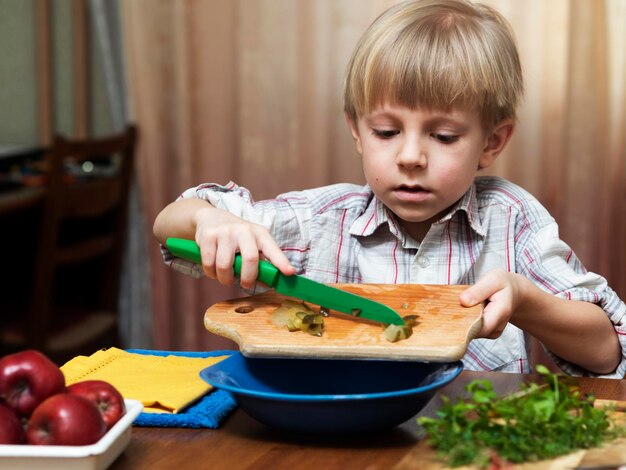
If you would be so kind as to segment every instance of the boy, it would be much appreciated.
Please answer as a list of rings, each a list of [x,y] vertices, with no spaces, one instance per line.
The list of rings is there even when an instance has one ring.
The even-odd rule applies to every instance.
[[[344,106],[347,122],[362,160],[367,185],[342,184],[284,194],[273,200],[254,202],[247,190],[232,183],[225,186],[206,184],[190,189],[157,216],[153,233],[162,244],[167,237],[194,238],[201,248],[204,274],[226,285],[233,282],[232,264],[236,251],[244,258],[239,284],[244,288],[253,288],[259,256],[267,259],[287,275],[298,273],[324,283],[401,283],[470,284],[459,300],[468,307],[486,301],[481,338],[471,342],[463,361],[466,368],[530,373],[528,333],[538,338],[565,373],[623,377],[626,370],[626,338],[621,329],[626,307],[600,276],[587,272],[567,245],[559,239],[556,222],[530,193],[501,178],[476,176],[479,170],[492,166],[514,131],[516,107],[522,93],[522,74],[515,43],[508,23],[491,8],[461,0],[425,0],[398,4],[381,15],[364,33],[349,63],[345,83]],[[192,274],[193,268],[164,251],[166,261]]]

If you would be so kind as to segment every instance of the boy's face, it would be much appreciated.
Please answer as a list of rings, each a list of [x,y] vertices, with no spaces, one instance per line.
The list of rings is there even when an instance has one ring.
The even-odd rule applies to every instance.
[[[512,122],[505,122],[498,125],[491,135],[484,132],[478,114],[461,110],[445,112],[434,110],[412,110],[407,108],[386,105],[360,117],[356,123],[348,119],[356,144],[357,151],[361,154],[365,178],[377,197],[399,218],[401,223],[414,238],[421,240],[432,223],[442,217],[447,210],[461,198],[471,185],[478,170],[491,165],[510,137],[513,127]]]

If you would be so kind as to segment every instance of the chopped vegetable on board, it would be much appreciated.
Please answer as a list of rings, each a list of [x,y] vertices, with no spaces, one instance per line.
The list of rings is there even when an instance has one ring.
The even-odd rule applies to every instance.
[[[399,325],[389,324],[384,327],[384,335],[387,340],[391,342],[395,342],[409,338],[412,334],[413,330],[413,327],[417,325],[418,321],[417,322],[418,315],[408,315],[403,317],[404,325]]]
[[[272,321],[275,325],[283,328],[285,327],[290,331],[302,331],[315,336],[322,336],[325,327],[324,322],[324,317],[328,315],[328,310],[323,308],[316,312],[309,307],[306,303],[289,300],[285,300],[277,309],[273,311],[271,317]],[[404,317],[405,325],[384,325],[384,337],[391,342],[396,342],[408,338],[412,335],[413,327],[417,325],[417,315],[408,315]]]
[[[318,312],[313,311],[310,307],[303,302],[297,302],[289,300],[285,300],[272,314],[272,320],[274,324],[280,327],[286,327],[291,331],[302,331],[315,336],[322,336],[324,328],[324,314],[322,311]]]

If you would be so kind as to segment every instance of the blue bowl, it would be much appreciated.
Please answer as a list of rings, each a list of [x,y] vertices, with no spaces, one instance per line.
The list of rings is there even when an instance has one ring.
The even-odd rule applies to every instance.
[[[200,372],[200,377],[213,386],[233,393],[240,407],[252,417],[269,426],[299,433],[320,435],[364,433],[389,429],[404,422],[417,414],[428,402],[438,389],[455,379],[462,370],[462,362],[434,363],[368,360],[333,360],[246,358],[238,352],[230,357]]]

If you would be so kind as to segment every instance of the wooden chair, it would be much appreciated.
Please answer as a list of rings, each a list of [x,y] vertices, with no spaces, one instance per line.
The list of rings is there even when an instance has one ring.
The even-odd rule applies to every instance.
[[[118,321],[118,302],[121,268],[126,233],[129,192],[137,135],[135,127],[130,125],[123,133],[102,138],[73,140],[59,136],[55,138],[47,159],[48,167],[47,186],[33,275],[31,293],[25,314],[4,339],[4,349],[18,350],[28,348],[38,349],[60,364],[79,354],[90,354],[102,347],[119,346]]]

